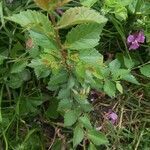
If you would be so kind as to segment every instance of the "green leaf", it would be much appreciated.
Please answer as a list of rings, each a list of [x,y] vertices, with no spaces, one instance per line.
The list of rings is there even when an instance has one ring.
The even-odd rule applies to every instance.
[[[73,147],[76,147],[79,143],[80,145],[81,140],[82,141],[84,137],[84,133],[83,129],[79,126],[81,125],[77,125],[74,130],[73,137]]]
[[[58,50],[58,48],[56,42],[51,38],[46,35],[36,32],[35,32],[31,30],[29,31],[30,35],[30,36],[33,40],[35,44],[44,48],[49,49],[49,51]]]
[[[109,62],[109,67],[112,73],[113,72],[117,70],[121,67],[121,65],[118,59],[113,60],[110,64]]]
[[[83,116],[79,118],[79,122],[86,128],[88,129],[92,129],[92,127],[89,117],[86,115]]]
[[[69,110],[71,111],[67,111],[64,116],[64,125],[67,126],[71,126],[76,122],[78,117],[78,113],[74,110]]]
[[[27,65],[27,61],[26,60],[22,60],[22,61],[15,62],[12,67],[11,69],[11,73],[19,73],[23,71]]]
[[[7,58],[8,57],[6,57],[2,55],[0,55],[0,65],[2,65],[4,60]]]
[[[119,81],[116,82],[116,87],[118,91],[122,94],[123,92],[123,88]]]
[[[96,145],[99,145],[108,144],[108,141],[104,134],[103,134],[98,131],[92,130],[88,132],[87,135],[90,140]]]
[[[125,76],[122,78],[122,79],[135,84],[140,85],[140,84],[133,75],[129,74]]]
[[[88,149],[89,150],[97,150],[95,146],[94,147],[94,143],[93,145],[91,141],[89,146]]]
[[[20,103],[20,109],[19,109],[21,114],[25,114],[32,113],[36,112],[38,109],[37,107],[43,103],[42,97],[25,97],[24,99],[23,97]]]
[[[90,7],[95,4],[98,0],[80,0],[80,1],[83,6]]]
[[[81,61],[86,63],[87,64],[94,65],[95,66],[99,66],[103,64],[103,56],[95,49],[85,49],[87,50],[83,50],[79,52],[79,58]]]
[[[108,94],[110,97],[114,97],[116,92],[116,88],[115,84],[111,81],[110,80],[106,80],[104,84],[104,93],[105,91],[107,95]]]
[[[134,62],[132,60],[125,56],[123,56],[125,66],[129,69],[130,69],[134,66]]]
[[[68,76],[67,72],[65,71],[61,71],[59,72],[58,72],[54,74],[52,74],[52,75],[49,82],[48,83],[48,87],[46,88],[53,90],[51,89],[55,89],[60,88],[58,87],[67,82]]]
[[[11,74],[9,77],[8,84],[8,86],[14,89],[16,89],[20,87],[21,87],[21,86],[23,83],[23,79],[19,73],[15,74]]]
[[[58,104],[59,103],[58,99],[54,98],[51,98],[49,102],[49,106],[45,113],[46,117],[48,117],[50,120],[50,118],[55,119],[57,119],[58,115],[59,115],[57,110]]]
[[[147,77],[150,77],[150,64],[146,65],[145,65],[142,67],[140,69],[141,74],[142,74]]]
[[[70,49],[80,50],[83,49],[87,49],[94,48],[97,44],[98,46],[98,42],[100,38],[100,36],[99,38],[101,31],[102,33],[103,26],[98,24],[81,24],[83,25],[79,25],[71,30],[68,34],[66,40],[65,46]]]
[[[58,105],[58,109],[56,110],[60,111],[64,110],[62,111],[67,110],[68,110],[72,108],[72,100],[68,99],[61,99]]]
[[[49,21],[48,17],[41,13],[37,11],[32,10],[28,10],[26,11],[22,11],[18,14],[14,14],[13,16],[7,18],[10,20],[19,24],[23,27],[27,29],[31,29],[39,32],[42,32],[49,36],[54,35],[54,30],[52,26],[50,21]]]
[[[28,66],[32,68],[34,68],[35,73],[38,79],[39,78],[43,78],[47,77],[50,73],[49,67],[48,69],[45,65],[44,65],[40,59],[33,59],[29,65]]]
[[[101,15],[99,14],[101,13],[97,12],[94,10],[84,7],[74,7],[69,9],[64,13],[62,17],[58,23],[58,28],[63,28],[77,24],[88,23],[92,23],[105,24],[107,21],[107,19]]]

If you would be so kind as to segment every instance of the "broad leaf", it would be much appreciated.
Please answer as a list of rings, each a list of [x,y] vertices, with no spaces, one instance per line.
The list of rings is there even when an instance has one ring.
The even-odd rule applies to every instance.
[[[129,74],[125,76],[122,78],[122,79],[135,84],[140,85],[140,84],[133,75]]]
[[[115,84],[111,81],[110,80],[106,80],[104,84],[104,90],[106,93],[107,94],[111,97],[114,97],[116,92],[116,88]]]
[[[64,99],[60,100],[60,101],[58,105],[58,111],[63,111],[61,110],[65,111],[63,110],[68,110],[72,108],[72,100],[68,99]]]
[[[144,66],[140,68],[140,71],[144,76],[149,77],[150,77],[150,64],[146,65],[144,65]]]
[[[107,19],[94,10],[84,7],[73,7],[75,8],[71,8],[64,13],[62,17],[58,23],[58,28],[64,28],[68,26],[71,26],[77,24],[88,23],[92,23],[105,24],[107,21]]]
[[[44,48],[49,49],[49,51],[58,50],[58,48],[56,42],[51,38],[46,35],[36,32],[30,30],[30,32],[29,30],[30,36],[33,40],[35,44]]]
[[[71,126],[76,122],[78,117],[78,113],[74,110],[69,110],[71,111],[67,111],[64,116],[64,125],[67,126]]]
[[[80,0],[80,1],[83,6],[90,7],[95,4],[98,0]]]
[[[79,118],[79,122],[86,128],[88,129],[92,129],[92,126],[90,120],[87,115],[85,115]]]
[[[19,73],[23,71],[27,65],[27,61],[26,60],[22,60],[22,61],[15,62],[12,67],[11,69],[11,73]]]
[[[126,56],[123,56],[125,66],[129,69],[130,69],[134,66],[134,62]]]
[[[79,143],[80,145],[81,140],[82,141],[84,137],[84,130],[79,126],[81,125],[77,125],[74,130],[73,137],[73,147],[76,147]]]
[[[53,36],[54,34],[54,30],[52,26],[50,21],[49,21],[48,17],[41,13],[36,11],[29,10],[25,11],[21,11],[19,14],[15,14],[12,16],[7,18],[10,20],[19,24],[23,27],[27,29],[31,29],[39,32],[43,32],[47,35],[49,36]]]
[[[98,131],[93,130],[89,131],[87,135],[90,140],[96,145],[108,144],[108,141],[104,134],[103,134]]]
[[[38,78],[42,78],[46,77],[50,74],[50,70],[46,67],[40,59],[33,59],[29,65],[28,66],[32,68],[34,68],[35,73],[37,77]]]
[[[109,67],[112,72],[116,71],[117,70],[121,67],[121,65],[118,59],[113,60],[110,64],[109,62]]]
[[[84,25],[79,25],[71,30],[68,34],[66,40],[65,46],[70,49],[74,49],[78,50],[83,49],[87,49],[94,48],[97,44],[98,46],[98,42],[100,38],[100,34],[103,28],[103,26],[98,24],[82,24]]]
[[[87,50],[83,50],[79,52],[79,59],[83,62],[87,64],[93,65],[94,66],[98,65],[98,66],[102,65],[103,61],[103,56],[95,49],[85,49]]]

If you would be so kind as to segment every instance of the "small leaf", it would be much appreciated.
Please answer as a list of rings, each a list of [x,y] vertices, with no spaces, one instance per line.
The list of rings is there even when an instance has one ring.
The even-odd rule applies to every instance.
[[[135,84],[140,85],[140,84],[133,75],[129,74],[125,76],[122,78],[122,79]]]
[[[89,146],[88,149],[89,150],[97,150],[95,146],[94,147],[94,143],[93,145],[91,141]]]
[[[102,55],[95,49],[85,49],[87,50],[83,50],[79,52],[79,59],[83,62],[87,64],[93,65],[94,66],[99,66],[103,64],[103,55]]]
[[[53,51],[58,50],[58,48],[56,42],[51,38],[46,35],[36,32],[32,31],[32,30],[29,31],[30,35],[30,36],[33,40],[35,44],[42,47],[42,48],[49,49],[49,51]]]
[[[77,125],[74,130],[73,139],[73,147],[75,147],[79,144],[81,144],[79,143],[83,140],[84,136],[84,132],[82,128],[81,129],[80,125]]]
[[[58,104],[59,101],[55,98],[51,98],[49,102],[49,106],[45,113],[46,117],[48,117],[50,120],[50,118],[55,119],[57,119],[58,115],[59,115],[57,110]]]
[[[121,65],[118,59],[113,60],[110,64],[109,62],[109,67],[112,72],[116,71],[117,70],[121,67]]]
[[[80,1],[83,6],[90,7],[95,4],[98,0],[80,0]]]
[[[104,84],[104,90],[106,93],[107,94],[111,97],[114,97],[116,92],[116,87],[114,83],[112,81],[106,80]]]
[[[28,10],[26,11],[22,11],[18,14],[14,14],[13,16],[7,18],[10,20],[19,24],[23,27],[29,30],[30,29],[31,29],[37,32],[42,32],[46,34],[48,36],[53,36],[54,34],[54,29],[51,24],[51,23],[48,18],[48,17],[41,13],[37,11],[32,10]]]
[[[108,141],[104,134],[101,133],[101,132],[93,130],[92,130],[88,132],[87,135],[90,140],[96,145],[99,145],[108,144]]]
[[[64,110],[62,111],[67,110],[72,108],[72,100],[68,99],[61,99],[58,105],[58,109],[56,110],[60,111]]]
[[[58,28],[63,28],[77,24],[88,23],[92,23],[105,24],[107,21],[107,19],[94,10],[84,7],[74,7],[69,9],[64,13],[62,17],[58,23]]]
[[[78,117],[78,113],[74,110],[69,110],[71,111],[67,111],[64,116],[64,125],[67,126],[71,126],[76,122]]]
[[[19,61],[14,63],[11,69],[11,73],[19,73],[23,71],[27,65],[27,61],[26,60],[24,61]]]
[[[82,123],[83,126],[88,129],[92,129],[92,126],[90,121],[87,115],[85,115],[79,118],[79,122]]]
[[[141,74],[142,74],[147,77],[150,77],[150,64],[146,65],[145,65],[142,67],[140,69]]]
[[[98,40],[99,42],[101,32],[102,32],[103,27],[101,24],[101,26],[97,24],[82,24],[84,25],[79,25],[71,30],[68,34],[67,36],[65,45],[70,49],[80,50],[81,49],[87,49],[94,48],[97,44],[98,46]]]
[[[44,78],[48,76],[50,74],[50,70],[44,65],[40,59],[33,59],[29,65],[28,66],[32,68],[34,68],[35,73],[38,79],[39,78]]]
[[[116,82],[116,87],[118,91],[122,94],[123,92],[123,88],[119,81]]]
[[[130,69],[134,66],[134,62],[130,59],[125,56],[123,56],[125,66],[129,69]]]

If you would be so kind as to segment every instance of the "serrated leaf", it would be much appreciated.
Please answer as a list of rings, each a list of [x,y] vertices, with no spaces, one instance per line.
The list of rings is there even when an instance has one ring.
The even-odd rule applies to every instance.
[[[21,87],[22,83],[23,85],[23,80],[20,75],[19,73],[17,74],[11,74],[9,77],[8,86],[14,89],[16,89],[20,87]]]
[[[87,133],[87,137],[96,145],[101,145],[106,144],[104,145],[108,144],[108,141],[104,134],[101,133],[101,132],[93,130],[92,130]]]
[[[19,73],[23,71],[27,65],[27,61],[26,60],[24,61],[19,61],[14,63],[11,69],[11,73]]]
[[[36,45],[40,46],[44,48],[49,49],[49,51],[55,50],[53,51],[58,50],[58,47],[55,41],[51,38],[46,35],[36,32],[35,32],[31,30],[30,31],[29,30],[30,36]]]
[[[142,67],[140,69],[141,74],[142,74],[147,77],[150,77],[150,64],[146,65],[145,65]]]
[[[122,94],[123,92],[123,88],[119,81],[116,82],[116,87],[118,91]]]
[[[84,133],[83,129],[79,126],[81,125],[77,125],[74,130],[73,137],[73,147],[76,147],[79,143],[80,145],[81,140],[82,141],[84,137]]]
[[[53,36],[54,34],[54,30],[52,26],[50,21],[49,21],[48,17],[41,13],[33,10],[29,10],[25,11],[21,11],[19,14],[15,14],[12,16],[7,18],[10,20],[19,24],[23,27],[29,30],[30,29],[31,29],[38,32],[42,32],[49,36]]]
[[[110,97],[114,97],[116,92],[116,88],[115,84],[111,81],[110,80],[106,80],[104,84],[104,92],[110,96]]]
[[[107,21],[107,19],[94,10],[84,7],[74,7],[69,9],[64,13],[62,17],[58,23],[58,28],[63,28],[77,24],[88,23],[92,23],[105,24]]]
[[[57,88],[63,84],[67,82],[68,76],[67,72],[65,71],[60,71],[60,72],[53,74],[52,75],[49,82],[48,83],[48,89]]]
[[[60,101],[58,105],[58,111],[66,110],[71,109],[72,105],[72,100],[68,99],[64,99],[60,100]]]
[[[39,78],[44,78],[48,76],[50,74],[50,70],[44,65],[40,59],[33,59],[29,65],[28,66],[32,68],[34,68],[35,73],[38,79]]]
[[[98,0],[80,0],[80,1],[83,6],[90,7],[95,4]]]
[[[81,49],[87,49],[94,48],[97,44],[98,46],[98,42],[100,38],[100,33],[102,32],[103,26],[98,24],[81,24],[83,25],[79,25],[71,30],[68,34],[66,38],[66,41],[65,46],[70,49],[80,50]]]
[[[95,65],[93,66],[97,65],[100,66],[103,62],[103,56],[95,49],[85,49],[87,50],[80,51],[79,54],[79,58],[81,61],[91,65]]]
[[[92,129],[92,126],[90,120],[87,115],[85,115],[79,118],[79,122],[86,128],[88,129]]]
[[[78,113],[74,110],[69,110],[71,111],[67,111],[64,116],[64,125],[67,126],[71,126],[76,122],[78,117]]]

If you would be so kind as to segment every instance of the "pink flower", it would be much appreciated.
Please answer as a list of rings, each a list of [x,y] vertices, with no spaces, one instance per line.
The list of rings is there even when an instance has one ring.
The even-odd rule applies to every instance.
[[[115,124],[116,123],[118,119],[118,115],[114,112],[111,110],[110,109],[107,115],[107,119],[113,124]]]
[[[141,31],[140,32],[136,32],[132,34],[130,34],[127,38],[127,43],[129,46],[129,50],[133,49],[134,50],[138,49],[139,48],[141,43],[144,43],[145,39],[144,33]]]

